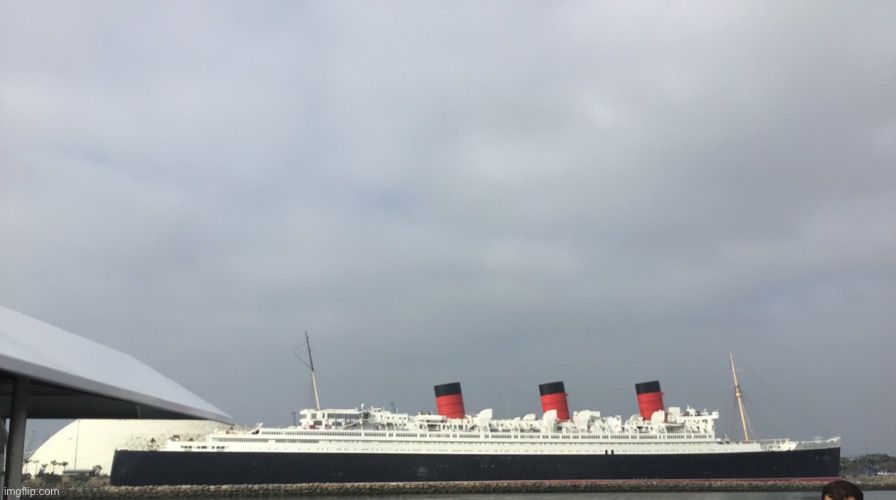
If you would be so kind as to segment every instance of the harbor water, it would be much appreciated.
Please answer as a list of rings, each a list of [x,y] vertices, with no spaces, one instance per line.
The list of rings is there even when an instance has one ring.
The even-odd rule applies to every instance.
[[[820,492],[766,492],[734,493],[726,492],[680,493],[577,493],[555,494],[510,494],[488,495],[461,495],[401,496],[378,498],[378,500],[641,500],[781,500],[819,500]],[[896,491],[870,491],[864,493],[866,500],[896,500]],[[359,500],[363,497],[354,497]]]
[[[354,500],[643,500],[819,500],[820,496],[820,492],[745,492],[659,493],[567,493],[535,494],[476,494],[454,495],[450,494],[428,495],[363,496],[348,496],[338,497],[328,496],[312,497],[304,496],[295,498],[322,500],[331,500],[335,498]],[[896,500],[896,490],[868,491],[864,492],[864,500]],[[291,497],[267,497],[270,499]],[[234,500],[234,497],[225,497],[230,500]],[[249,496],[242,500],[249,500]]]

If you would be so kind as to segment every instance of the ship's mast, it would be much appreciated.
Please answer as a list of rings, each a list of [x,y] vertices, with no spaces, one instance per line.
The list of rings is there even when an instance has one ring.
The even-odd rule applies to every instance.
[[[316,377],[312,357],[309,337],[306,330],[305,334],[309,361],[311,373],[312,380],[312,384],[316,406],[316,410],[321,410],[320,405],[317,386],[316,381]]]
[[[735,389],[735,395],[737,400],[745,438],[745,442],[750,442],[746,421],[742,398],[742,392],[739,386],[738,382],[732,353],[730,353],[731,366]]]

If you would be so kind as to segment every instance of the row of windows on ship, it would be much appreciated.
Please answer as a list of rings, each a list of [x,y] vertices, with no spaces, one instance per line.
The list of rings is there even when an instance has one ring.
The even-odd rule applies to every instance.
[[[398,432],[390,433],[384,432],[336,431],[332,432],[322,431],[313,432],[293,431],[283,431],[275,433],[266,432],[264,438],[215,438],[215,442],[256,442],[263,441],[270,435],[285,436],[307,436],[362,437],[417,438],[455,438],[478,439],[487,438],[505,440],[509,438],[529,440],[533,439],[556,440],[627,440],[676,440],[695,439],[700,440],[713,439],[714,436],[707,434],[614,434],[610,435],[570,434],[540,434],[533,436],[524,436],[517,434],[504,435],[498,434],[458,433],[430,433],[426,434],[420,433]],[[289,442],[303,441],[299,438],[292,438]]]
[[[186,451],[197,450],[209,450],[223,451],[228,447],[222,446],[188,446],[190,445],[181,447]],[[615,449],[607,449],[603,450],[603,455],[615,455]],[[667,449],[655,450],[659,452],[672,452],[677,450],[669,448]],[[440,452],[445,451],[438,449],[427,449],[426,452]],[[462,449],[455,449],[454,452],[463,453],[467,451]],[[402,451],[421,451],[414,449],[403,449]],[[307,443],[317,443],[317,441],[312,440],[308,440]],[[278,440],[277,443],[286,443],[286,440]],[[509,457],[496,457],[503,460],[511,458]],[[371,451],[371,449],[365,448],[362,451]],[[507,452],[517,451],[508,449]],[[336,451],[343,451],[341,448]],[[374,448],[372,451],[377,451]]]

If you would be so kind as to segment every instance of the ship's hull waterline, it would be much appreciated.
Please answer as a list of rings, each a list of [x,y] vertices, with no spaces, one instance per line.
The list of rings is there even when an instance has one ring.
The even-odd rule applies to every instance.
[[[221,452],[116,451],[111,479],[112,485],[131,486],[198,484],[205,485],[252,484],[418,482],[535,481],[688,480],[828,480],[839,476],[839,448],[733,453],[622,455],[490,455],[340,453]]]

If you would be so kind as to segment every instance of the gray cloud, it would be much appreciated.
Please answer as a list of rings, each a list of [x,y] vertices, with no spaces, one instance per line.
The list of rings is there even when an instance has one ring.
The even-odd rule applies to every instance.
[[[292,354],[311,332],[327,405],[389,404],[411,411],[432,409],[431,384],[461,380],[470,410],[493,406],[499,415],[536,411],[536,383],[565,379],[575,407],[627,414],[634,412],[633,383],[659,377],[670,403],[732,411],[727,352],[735,351],[765,434],[800,437],[842,433],[846,452],[896,451],[896,442],[872,434],[880,417],[896,410],[879,389],[893,384],[894,239],[890,217],[896,207],[896,44],[891,33],[896,11],[889,2],[841,3],[504,3],[400,4],[240,3],[39,5],[17,1],[0,6],[0,230],[3,238],[0,303],[139,357],[244,422],[288,423],[295,408],[309,404],[306,370]]]

